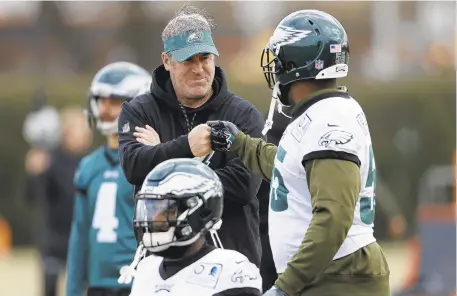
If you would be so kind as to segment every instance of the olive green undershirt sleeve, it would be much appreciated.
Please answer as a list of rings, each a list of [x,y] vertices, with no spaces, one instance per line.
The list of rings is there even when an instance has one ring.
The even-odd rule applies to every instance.
[[[255,174],[262,176],[265,179],[269,181],[271,179],[273,166],[274,166],[274,161],[277,149],[277,146],[266,142],[262,139],[258,138],[252,138],[240,131],[237,135],[232,145],[231,150],[237,154],[241,159],[245,166]]]
[[[349,161],[336,159],[318,159],[305,162],[305,166],[311,198],[313,215],[312,219],[303,241],[297,253],[288,264],[286,270],[280,275],[275,284],[289,295],[297,295],[318,276],[322,274],[330,264],[346,237],[353,220],[355,206],[358,199],[361,186],[359,167],[354,163]]]

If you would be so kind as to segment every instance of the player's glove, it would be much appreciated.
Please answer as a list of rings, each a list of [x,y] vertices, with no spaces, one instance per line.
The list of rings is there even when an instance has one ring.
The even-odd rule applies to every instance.
[[[263,296],[288,296],[285,292],[275,285],[273,285],[268,291],[263,294]]]
[[[207,121],[207,125],[211,127],[211,138],[210,138],[212,150],[217,151],[226,152],[230,151],[231,146],[237,135],[240,131],[237,126],[230,122],[226,121]]]

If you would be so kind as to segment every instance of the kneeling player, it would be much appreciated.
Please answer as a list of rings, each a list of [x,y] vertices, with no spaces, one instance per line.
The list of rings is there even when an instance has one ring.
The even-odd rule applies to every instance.
[[[230,250],[216,248],[206,243],[205,235],[210,231],[213,240],[219,241],[214,229],[220,226],[223,203],[223,188],[218,176],[210,168],[199,161],[191,159],[173,159],[161,163],[149,173],[135,198],[136,204],[134,223],[135,233],[141,249],[143,247],[154,254],[143,259],[138,265],[130,296],[160,295],[177,296],[189,295],[202,296],[222,296],[233,295],[254,296],[261,295],[262,282],[258,268],[239,252]]]

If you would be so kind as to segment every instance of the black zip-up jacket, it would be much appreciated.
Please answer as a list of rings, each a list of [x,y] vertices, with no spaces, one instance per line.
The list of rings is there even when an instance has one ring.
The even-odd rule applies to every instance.
[[[147,174],[157,165],[166,160],[176,158],[194,158],[188,142],[188,132],[194,127],[209,120],[223,120],[233,122],[244,132],[253,137],[260,137],[264,122],[262,114],[249,102],[237,96],[228,90],[226,80],[222,70],[217,66],[213,85],[214,95],[201,107],[194,109],[185,108],[178,103],[169,75],[163,66],[159,66],[153,73],[153,79],[150,92],[139,96],[129,102],[123,103],[119,121],[119,155],[122,168],[128,181],[135,186],[135,193],[139,190]],[[244,165],[239,158],[229,154],[216,152],[211,159],[210,166],[220,178],[224,188],[224,205],[222,228],[218,231],[221,241],[225,248],[236,250],[244,254],[253,263],[260,266],[261,248],[259,234],[259,220],[257,192],[262,178],[253,175]],[[154,128],[160,137],[161,144],[153,146],[147,146],[137,142],[133,134],[135,126],[143,127],[147,124]]]

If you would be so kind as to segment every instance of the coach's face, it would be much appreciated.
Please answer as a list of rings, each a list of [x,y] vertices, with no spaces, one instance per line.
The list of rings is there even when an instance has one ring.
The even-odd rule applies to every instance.
[[[162,56],[165,69],[170,72],[170,76],[172,81],[175,92],[178,98],[194,101],[198,101],[208,96],[212,89],[212,84],[215,73],[215,59],[213,54],[204,53],[195,55],[183,62],[178,62],[163,52]]]

